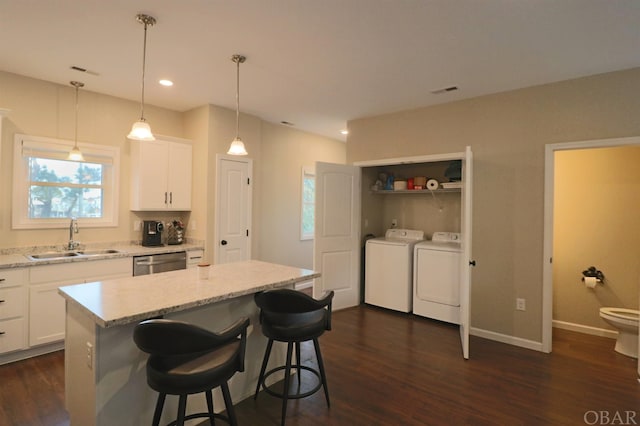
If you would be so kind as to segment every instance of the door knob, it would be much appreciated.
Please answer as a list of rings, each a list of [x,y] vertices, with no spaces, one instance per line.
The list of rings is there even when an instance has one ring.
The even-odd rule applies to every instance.
[[[227,241],[226,240],[222,240],[221,243],[222,246],[227,245]]]

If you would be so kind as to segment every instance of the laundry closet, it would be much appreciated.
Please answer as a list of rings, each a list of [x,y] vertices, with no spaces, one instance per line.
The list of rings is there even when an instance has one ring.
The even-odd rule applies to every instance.
[[[411,232],[404,234],[403,229],[422,231],[427,240],[444,232],[449,236],[453,234],[457,241],[458,253],[456,258],[448,260],[457,274],[456,305],[447,318],[435,318],[459,324],[464,359],[468,358],[469,328],[470,268],[474,263],[471,258],[472,174],[472,150],[468,146],[464,152],[359,162],[349,165],[340,165],[316,162],[316,225],[314,243],[314,269],[321,272],[321,276],[314,284],[314,294],[319,295],[330,290],[335,292],[335,308],[339,309],[359,304],[361,294],[366,294],[363,272],[366,268],[365,244],[372,237],[383,237],[390,228],[400,229],[393,237],[418,238],[411,246],[411,251],[422,243],[420,237]],[[408,178],[413,178],[416,185],[416,177],[438,180],[438,186],[432,190],[426,189],[409,189]],[[443,188],[441,184],[450,182],[446,172],[454,162],[459,165],[460,179],[453,187]],[[395,187],[381,181],[381,173],[387,177],[393,174],[394,180],[407,182]],[[404,259],[408,259],[410,255],[407,249]],[[410,292],[414,297],[412,284]]]

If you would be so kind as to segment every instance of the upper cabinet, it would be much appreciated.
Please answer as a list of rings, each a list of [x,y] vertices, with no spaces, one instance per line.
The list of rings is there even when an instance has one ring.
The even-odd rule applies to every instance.
[[[130,209],[136,211],[186,211],[191,210],[192,164],[192,147],[190,141],[172,138],[161,137],[153,141],[141,141],[131,140],[131,192]]]

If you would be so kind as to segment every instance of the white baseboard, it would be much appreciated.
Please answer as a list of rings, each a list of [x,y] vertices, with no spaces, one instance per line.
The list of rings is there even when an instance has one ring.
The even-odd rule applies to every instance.
[[[49,353],[64,349],[64,341],[39,346],[25,350],[21,350],[5,354],[0,357],[0,365],[6,364]]]
[[[618,333],[617,331],[594,327],[578,324],[556,320],[552,320],[552,326],[555,328],[563,329],[582,333],[615,339],[617,339]]]
[[[470,330],[470,334],[475,336],[516,346],[543,352],[542,347],[542,343],[509,335],[498,333],[491,331],[472,327]],[[577,324],[554,320],[553,319],[552,325],[556,328],[604,337],[616,339],[618,334],[616,331],[593,327]]]
[[[542,343],[509,335],[498,333],[492,331],[471,327],[470,334],[475,336],[480,337],[499,342],[509,344],[520,347],[524,348],[538,351],[542,352]]]

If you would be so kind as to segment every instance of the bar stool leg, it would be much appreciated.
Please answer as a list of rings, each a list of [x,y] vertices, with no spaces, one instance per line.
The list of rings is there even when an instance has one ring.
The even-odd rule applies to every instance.
[[[315,349],[317,359],[323,385],[326,399],[328,407],[330,407],[329,395],[326,376],[320,349],[319,344],[317,338],[314,338],[313,341]]]
[[[187,398],[187,395],[180,395],[179,398],[178,413],[178,417],[176,422],[176,426],[184,426],[185,416]]]
[[[211,426],[215,425],[214,408],[212,395],[212,391],[207,389],[206,394],[206,398],[209,416]]]
[[[269,339],[268,342],[262,364],[254,396],[254,400],[256,400],[262,384],[264,380],[264,376],[273,344],[273,340]]]
[[[158,396],[152,424],[154,426],[159,426],[159,424],[166,396],[166,394],[162,393],[161,392]]]
[[[223,397],[225,404],[228,419],[231,426],[237,426],[237,420],[235,414],[232,400],[230,394],[229,388],[227,382],[224,382],[221,386]]]
[[[297,370],[298,384],[298,388],[300,388],[301,384],[301,359],[300,342],[298,341],[299,342],[295,342],[296,355],[297,363]]]
[[[282,396],[283,396],[281,425],[283,426],[285,425],[286,411],[289,393],[290,378],[292,357],[293,347],[293,342],[289,342],[287,345],[287,352],[285,369],[284,386]]]

